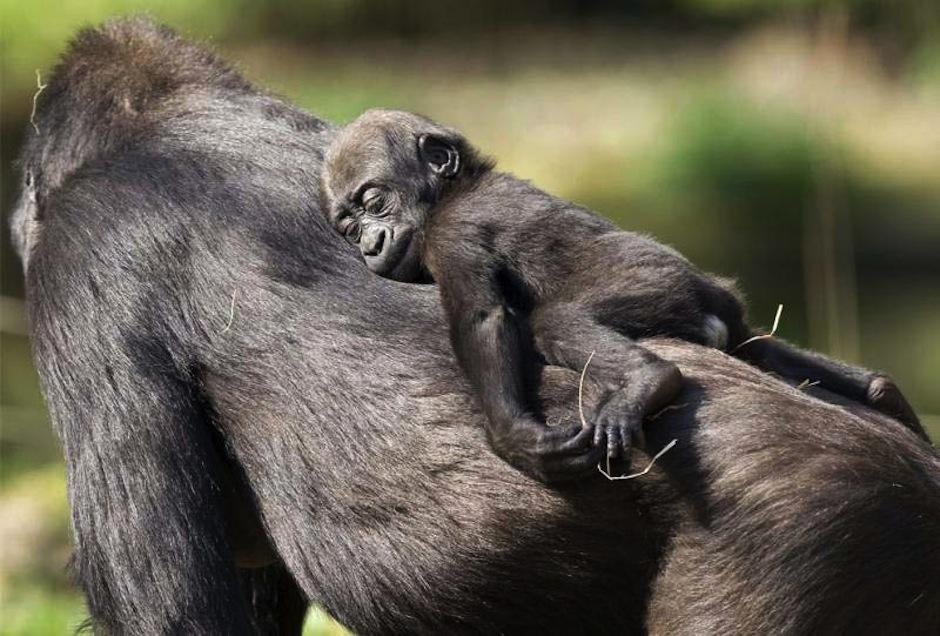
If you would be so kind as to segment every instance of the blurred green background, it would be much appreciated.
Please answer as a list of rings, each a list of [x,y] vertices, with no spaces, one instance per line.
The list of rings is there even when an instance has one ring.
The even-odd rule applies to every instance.
[[[124,2],[117,0],[62,0],[53,3],[0,0],[2,202],[4,215],[0,283],[0,634],[65,634],[85,616],[80,598],[68,584],[63,570],[69,551],[67,512],[59,447],[50,431],[30,359],[22,300],[22,274],[10,247],[6,217],[17,188],[11,167],[29,116],[37,69],[46,74],[74,30],[110,16],[145,11],[191,36],[209,40],[254,81],[333,121],[343,122],[377,104],[419,111],[458,127],[509,170],[611,217],[626,228],[651,232],[708,269],[738,278],[748,295],[753,323],[769,324],[778,303],[785,304],[780,336],[894,374],[938,440],[940,434],[940,134],[940,4],[933,0],[813,0],[475,1],[236,0]],[[336,633],[341,629],[320,613],[311,613],[307,633]]]

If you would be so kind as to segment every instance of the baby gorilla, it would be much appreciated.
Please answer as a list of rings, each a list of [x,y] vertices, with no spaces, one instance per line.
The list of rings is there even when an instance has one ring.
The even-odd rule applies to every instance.
[[[487,436],[497,454],[534,478],[549,482],[572,478],[592,470],[606,449],[609,460],[623,456],[640,431],[644,416],[664,408],[680,391],[682,379],[676,366],[641,347],[634,339],[650,336],[671,336],[731,351],[760,367],[796,381],[810,378],[832,391],[887,412],[923,435],[913,412],[890,378],[797,349],[769,337],[738,346],[753,335],[744,321],[742,305],[727,282],[700,271],[677,252],[646,237],[621,230],[590,211],[550,195],[513,176],[498,172],[460,134],[415,114],[372,109],[346,127],[333,142],[327,154],[324,179],[329,223],[360,251],[370,271],[401,282],[437,282],[448,318],[453,349],[488,418]],[[585,382],[592,426],[547,426],[527,403],[531,375],[526,367],[532,345],[548,363],[580,371],[591,361]]]

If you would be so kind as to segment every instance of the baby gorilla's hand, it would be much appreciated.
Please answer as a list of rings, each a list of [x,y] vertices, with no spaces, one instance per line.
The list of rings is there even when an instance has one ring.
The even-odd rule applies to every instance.
[[[606,455],[609,460],[625,458],[634,443],[642,443],[642,424],[645,417],[659,411],[675,399],[682,387],[682,376],[675,364],[666,361],[659,360],[627,371],[620,384],[593,391],[596,396],[592,410],[595,424],[594,441],[595,446],[606,450]]]
[[[517,418],[504,434],[492,439],[492,444],[502,458],[529,476],[548,484],[571,480],[582,477],[592,471],[602,456],[601,450],[592,443],[594,433],[592,428],[584,428],[580,425],[548,426],[532,418]]]
[[[635,401],[624,389],[608,394],[600,406],[595,419],[593,441],[595,446],[605,450],[607,459],[614,460],[626,456],[632,446],[643,446],[643,434],[642,429],[643,415],[638,409]]]

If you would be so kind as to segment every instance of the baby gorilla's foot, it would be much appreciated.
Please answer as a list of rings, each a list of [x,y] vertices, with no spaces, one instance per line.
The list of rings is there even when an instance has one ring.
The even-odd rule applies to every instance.
[[[866,401],[869,406],[899,421],[923,439],[930,441],[918,418],[910,405],[892,378],[884,374],[878,373],[873,375],[866,392]]]

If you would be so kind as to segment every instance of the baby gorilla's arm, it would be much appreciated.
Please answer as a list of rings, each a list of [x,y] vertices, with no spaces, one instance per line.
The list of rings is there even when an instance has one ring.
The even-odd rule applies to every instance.
[[[644,417],[662,409],[678,395],[682,386],[682,376],[676,365],[657,356],[627,337],[594,321],[585,307],[570,303],[557,303],[538,307],[531,320],[537,348],[549,363],[581,371],[590,359],[592,363],[584,376],[591,405],[595,445],[606,446],[608,458],[613,459],[626,455],[634,439],[640,432]]]
[[[592,441],[592,431],[579,425],[550,427],[532,415],[525,403],[526,339],[523,335],[524,326],[506,304],[496,280],[495,270],[481,260],[471,259],[475,262],[450,260],[445,274],[436,276],[450,324],[451,341],[457,359],[476,392],[487,418],[486,432],[494,451],[507,462],[536,479],[548,483],[579,477],[593,470],[601,455]]]

